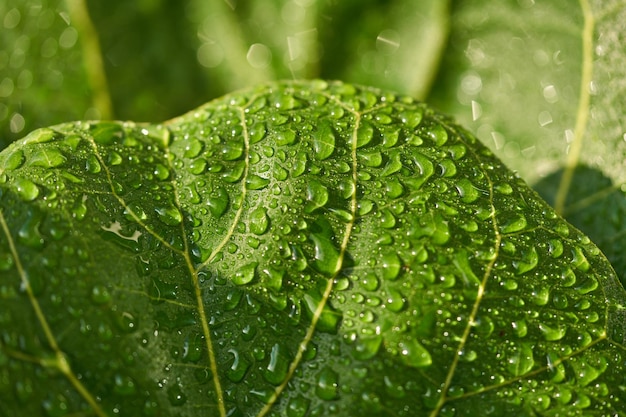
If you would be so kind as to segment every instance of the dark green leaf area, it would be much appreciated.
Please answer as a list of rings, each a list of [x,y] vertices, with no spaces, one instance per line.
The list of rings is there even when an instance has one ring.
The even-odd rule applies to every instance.
[[[624,410],[624,290],[598,249],[586,237],[565,222],[467,132],[413,99],[349,84],[313,81],[273,83],[226,96],[162,125],[105,122],[65,124],[37,131],[0,153],[0,404],[7,413],[49,416],[306,416],[351,415],[401,416],[550,415],[614,415]]]

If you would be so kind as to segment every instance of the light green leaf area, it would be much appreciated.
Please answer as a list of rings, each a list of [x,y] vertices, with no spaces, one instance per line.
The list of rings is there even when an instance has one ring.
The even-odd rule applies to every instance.
[[[471,134],[411,98],[348,84],[315,81],[274,83],[226,96],[161,125],[108,122],[78,122],[37,130],[0,153],[0,402],[4,415],[61,416],[353,416],[618,415],[626,409],[624,291],[607,261],[590,240],[563,220]]]

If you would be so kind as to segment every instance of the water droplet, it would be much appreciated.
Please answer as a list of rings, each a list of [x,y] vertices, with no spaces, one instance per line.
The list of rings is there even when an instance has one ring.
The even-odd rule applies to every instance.
[[[471,182],[467,179],[464,178],[456,182],[455,186],[458,192],[461,199],[464,203],[471,203],[475,201],[479,196],[479,192]]]
[[[209,210],[213,216],[218,218],[222,216],[226,211],[228,207],[229,203],[229,197],[226,191],[223,187],[218,186],[211,192],[207,199],[206,203],[209,208]]]
[[[85,167],[88,172],[94,174],[101,172],[101,165],[97,157],[93,154],[89,154],[85,162]]]
[[[417,368],[421,368],[426,367],[432,364],[432,358],[429,352],[415,339],[407,339],[397,343],[397,349],[401,360],[405,365]]]
[[[562,339],[565,335],[567,331],[567,327],[558,325],[554,326],[550,326],[544,323],[541,323],[537,326],[542,333],[546,341],[557,341]]]
[[[244,149],[244,145],[243,140],[231,140],[224,144],[221,151],[222,159],[228,161],[233,161],[238,159],[242,157]]]
[[[269,357],[269,362],[262,372],[263,378],[268,382],[274,385],[278,385],[283,382],[287,375],[290,360],[287,356],[287,349],[276,342],[272,347]]]
[[[328,367],[324,367],[319,373],[317,377],[317,383],[315,389],[316,394],[320,399],[325,400],[334,400],[338,398],[339,394],[339,375],[332,369]]]
[[[323,160],[331,156],[335,149],[335,134],[332,127],[329,123],[320,123],[317,130],[313,135],[313,148],[317,159]]]
[[[238,182],[242,177],[244,173],[246,167],[244,161],[240,161],[230,167],[230,169],[222,173],[222,177],[225,182],[232,183]],[[209,171],[211,168],[209,166]]]
[[[539,261],[539,257],[537,251],[535,247],[531,247],[530,249],[527,249],[522,252],[522,258],[513,262],[513,266],[518,274],[523,274],[527,272],[532,270],[537,267]]]
[[[562,241],[555,239],[551,239],[548,244],[548,251],[551,257],[553,258],[557,258],[563,255],[564,249]]]
[[[400,183],[398,179],[393,178],[386,182],[385,187],[387,197],[391,199],[399,198],[404,192],[404,186]]]
[[[90,297],[93,302],[97,304],[104,304],[108,303],[111,299],[111,295],[107,287],[101,285],[97,285],[92,288]]]
[[[18,238],[19,242],[31,248],[40,249],[44,246],[44,239],[39,230],[44,215],[39,212],[29,211],[27,219],[19,230],[18,233]]]
[[[159,163],[157,163],[154,168],[153,174],[154,174],[157,179],[162,181],[166,180],[170,177],[170,173],[168,168],[165,166]]]
[[[374,136],[374,129],[369,123],[363,122],[358,128],[357,132],[357,136],[356,147],[359,148],[365,146],[371,142]]]
[[[401,260],[395,252],[391,252],[384,255],[381,260],[382,274],[383,279],[390,280],[394,280],[398,278],[402,265]]]
[[[251,282],[255,277],[256,269],[259,263],[253,262],[242,267],[237,271],[236,271],[232,277],[232,282],[237,285],[245,285]]]
[[[377,151],[371,152],[363,152],[358,154],[359,160],[361,164],[367,167],[373,167],[373,168],[381,166],[383,162],[383,157],[381,153]]]
[[[182,214],[179,209],[173,206],[170,205],[166,206],[157,207],[154,209],[158,216],[159,220],[165,224],[170,226],[174,226],[178,225],[182,223],[183,218]]]
[[[386,291],[385,303],[385,307],[389,310],[395,312],[400,312],[404,308],[406,300],[402,293],[392,288],[391,288]]]
[[[182,388],[180,384],[176,383],[172,385],[167,389],[167,396],[169,401],[172,406],[181,406],[185,404],[187,400],[187,397]]]
[[[261,235],[265,233],[269,226],[269,218],[267,214],[267,210],[263,207],[259,207],[250,213],[249,222],[251,232],[257,235]]]
[[[509,233],[513,233],[518,232],[524,230],[527,226],[527,221],[524,215],[520,213],[517,213],[504,220],[501,229],[502,233],[506,234]]]
[[[367,273],[360,281],[360,285],[361,283],[362,288],[368,291],[373,291],[377,290],[380,284],[380,283],[376,275],[372,273]]]
[[[411,111],[407,110],[400,113],[400,118],[402,122],[410,128],[415,128],[421,123],[423,116],[421,109],[417,109]]]
[[[577,269],[584,272],[588,271],[590,267],[590,264],[583,252],[583,250],[579,247],[573,247],[572,252],[572,259],[571,264]]]
[[[537,287],[533,287],[531,294],[533,303],[540,306],[546,305],[550,299],[550,289],[547,287],[535,286]]]
[[[310,404],[310,400],[301,396],[291,397],[287,406],[287,417],[305,417],[305,416],[309,410]]]
[[[66,160],[66,158],[61,151],[55,148],[43,148],[33,152],[28,159],[28,165],[46,168],[54,168],[59,166],[63,164]]]
[[[450,178],[455,176],[457,172],[457,170],[456,166],[452,160],[448,159],[444,159],[439,162],[438,168],[439,172],[439,175],[446,178]],[[458,188],[458,183],[457,185],[457,190]],[[460,197],[464,197],[463,195]]]
[[[235,383],[242,381],[244,377],[251,365],[241,353],[235,349],[231,349],[227,351],[233,355],[233,361],[231,365],[228,369],[226,373],[229,380]]]
[[[131,377],[124,375],[116,374],[114,378],[114,392],[119,395],[126,396],[134,395],[136,392],[136,386],[135,381]]]
[[[307,203],[305,207],[305,212],[310,214],[317,209],[323,207],[327,204],[329,196],[328,189],[322,184],[315,180],[310,180],[307,185]]]
[[[39,195],[39,190],[38,186],[31,181],[27,179],[19,179],[14,182],[13,186],[15,190],[19,196],[23,201],[32,201],[36,199]]]
[[[204,145],[200,140],[194,138],[189,140],[185,143],[184,152],[184,158],[195,158],[203,151]]]
[[[389,160],[385,166],[382,170],[380,174],[383,177],[391,175],[401,170],[403,166],[401,161],[401,157],[399,152],[391,152],[389,156]]]
[[[4,169],[8,171],[17,169],[24,163],[25,159],[23,151],[20,149],[16,149],[9,153],[7,157],[4,162]]]
[[[533,355],[533,345],[528,343],[522,343],[517,345],[513,354],[507,359],[507,369],[513,376],[521,376],[526,374],[531,371],[535,363]]]
[[[276,145],[281,146],[290,145],[296,142],[296,135],[294,131],[290,129],[280,129],[282,130],[275,131],[273,135]]]
[[[435,145],[439,147],[443,146],[447,142],[448,138],[448,133],[442,125],[437,124],[437,125],[432,126],[425,132],[427,137],[434,141]]]
[[[375,356],[379,351],[383,341],[383,337],[380,335],[376,335],[372,336],[363,336],[358,338],[354,346],[354,357],[359,360],[368,360]]]
[[[285,274],[285,270],[277,270],[272,268],[268,268],[263,270],[267,278],[264,282],[265,286],[270,289],[277,291],[279,291],[282,287]]]
[[[271,181],[266,178],[264,178],[254,174],[250,174],[246,180],[246,188],[249,190],[260,190],[266,187],[270,182]]]

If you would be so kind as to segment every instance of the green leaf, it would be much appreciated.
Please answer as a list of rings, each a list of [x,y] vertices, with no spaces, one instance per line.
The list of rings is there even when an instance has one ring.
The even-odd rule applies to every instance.
[[[567,223],[469,133],[411,97],[336,82],[307,81],[268,84],[228,95],[164,124],[76,122],[37,130],[0,153],[0,404],[7,415],[145,415],[218,416],[407,415],[617,415],[626,409],[624,370],[626,293],[605,258],[588,238]]]

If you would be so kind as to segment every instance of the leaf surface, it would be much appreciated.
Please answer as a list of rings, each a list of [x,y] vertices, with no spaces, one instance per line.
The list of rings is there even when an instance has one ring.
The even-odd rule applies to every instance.
[[[270,84],[226,96],[161,125],[109,122],[64,124],[36,131],[0,153],[0,402],[4,413],[38,415],[218,415],[387,415],[391,416],[617,414],[624,410],[624,290],[607,262],[590,240],[568,224],[468,132],[409,97],[347,84],[313,81]]]

